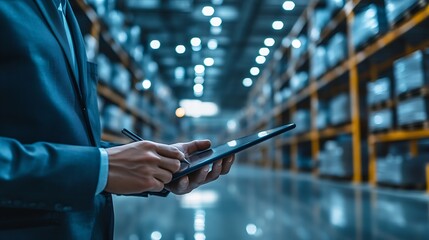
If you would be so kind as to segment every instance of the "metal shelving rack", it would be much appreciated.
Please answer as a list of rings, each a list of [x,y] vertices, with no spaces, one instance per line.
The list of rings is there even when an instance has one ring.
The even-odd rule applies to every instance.
[[[310,78],[309,84],[303,89],[286,101],[276,105],[260,119],[252,119],[253,123],[247,131],[256,131],[260,125],[266,126],[269,118],[276,118],[275,125],[280,125],[291,120],[291,116],[298,110],[303,102],[310,102],[311,131],[281,139],[275,140],[276,154],[273,165],[279,169],[283,169],[281,157],[285,154],[290,155],[292,171],[298,171],[296,164],[298,151],[302,143],[309,143],[311,147],[311,154],[313,161],[318,158],[320,143],[323,139],[331,138],[348,133],[352,138],[353,154],[353,174],[352,179],[353,183],[361,183],[364,179],[362,165],[364,154],[361,150],[365,141],[368,142],[369,167],[368,172],[369,182],[376,186],[376,144],[401,141],[409,141],[412,154],[417,154],[417,139],[429,138],[429,129],[424,128],[411,130],[393,129],[383,133],[372,133],[367,130],[365,119],[361,111],[362,107],[361,84],[376,79],[378,73],[392,67],[394,61],[414,51],[429,47],[429,36],[418,44],[407,46],[404,51],[400,50],[393,56],[386,57],[381,60],[373,60],[374,56],[390,48],[418,26],[429,21],[429,7],[426,1],[421,1],[417,10],[410,11],[408,15],[389,28],[388,32],[377,37],[360,49],[356,50],[353,46],[352,40],[351,25],[354,20],[356,8],[365,1],[361,0],[347,0],[345,5],[329,22],[317,40],[310,40],[309,48],[301,58],[293,60],[289,59],[287,70],[281,73],[272,82],[267,83],[268,76],[261,77],[260,82],[273,86],[274,92],[278,92],[304,64],[310,63],[316,46],[320,44],[336,31],[340,25],[345,25],[348,44],[348,57],[343,61],[318,78]],[[317,126],[316,119],[318,112],[317,106],[319,102],[322,89],[337,83],[342,77],[347,79],[347,91],[350,98],[351,118],[350,122],[342,125],[319,130]],[[307,35],[310,36],[311,22],[311,16],[321,0],[314,0],[309,5],[285,39],[296,39],[303,31],[308,31]],[[269,64],[266,75],[275,74],[273,69],[281,63],[281,58],[290,54],[290,46],[282,46],[277,50],[283,57],[275,57]],[[359,69],[364,64],[369,65],[369,70],[364,72]],[[252,95],[260,93],[258,82]],[[429,193],[429,165],[427,171],[427,188]],[[317,170],[313,170],[313,175],[318,175]],[[282,151],[286,147],[289,151]]]
[[[83,0],[70,1],[77,15],[82,31],[91,35],[97,40],[99,46],[103,45],[107,46],[108,55],[109,55],[124,66],[130,73],[132,78],[132,86],[138,82],[142,81],[145,75],[142,69],[136,66],[136,65],[130,56],[119,43],[115,41],[109,32],[108,28],[98,16],[94,9]],[[160,120],[143,111],[134,106],[130,106],[127,103],[126,98],[109,86],[100,82],[97,87],[98,94],[109,102],[117,106],[133,117],[135,121],[150,127],[156,139],[161,138],[162,124]],[[109,131],[104,131],[102,135],[103,140],[121,143],[129,142],[129,139],[123,137],[120,133]],[[154,92],[148,91],[141,94],[151,102],[153,102],[154,106],[162,108],[163,106],[158,96],[156,96]]]

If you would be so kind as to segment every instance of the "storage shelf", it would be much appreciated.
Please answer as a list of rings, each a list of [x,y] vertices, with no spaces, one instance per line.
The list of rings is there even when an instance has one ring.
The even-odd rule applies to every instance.
[[[343,126],[335,127],[330,127],[319,131],[319,138],[329,138],[334,137],[345,134],[349,134],[352,133],[352,126],[349,122],[349,124]]]
[[[100,95],[106,98],[124,110],[130,113],[138,119],[143,122],[150,125],[156,129],[160,129],[159,125],[160,124],[146,114],[135,109],[135,108],[128,106],[124,98],[120,95],[115,92],[107,86],[100,84],[99,84],[97,88]]]
[[[398,130],[386,133],[372,134],[369,136],[369,140],[371,144],[386,142],[403,141],[420,139],[425,138],[429,138],[429,131],[428,129],[424,129],[422,130],[413,130],[409,131],[405,130]]]
[[[108,132],[103,132],[101,138],[104,141],[111,142],[115,143],[124,144],[131,142],[130,140],[124,137],[117,135],[119,134],[115,134]]]
[[[361,63],[382,49],[386,48],[390,44],[401,37],[412,29],[416,26],[429,18],[429,5],[417,12],[414,16],[408,19],[401,24],[393,28],[386,34],[382,36],[377,40],[362,50],[356,53],[356,55],[350,60],[357,64]]]

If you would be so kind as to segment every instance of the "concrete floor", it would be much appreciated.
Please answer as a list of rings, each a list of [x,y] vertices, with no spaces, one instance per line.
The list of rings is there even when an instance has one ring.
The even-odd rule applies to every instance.
[[[175,196],[171,194],[166,198],[153,197],[147,198],[115,197],[115,240],[131,240],[156,239],[179,240],[230,239],[234,240],[249,239],[342,239],[429,239],[429,196],[423,192],[398,190],[383,188],[375,189],[365,185],[354,186],[346,182],[338,182],[313,178],[311,175],[277,172],[238,165],[234,165],[232,173],[185,196]]]

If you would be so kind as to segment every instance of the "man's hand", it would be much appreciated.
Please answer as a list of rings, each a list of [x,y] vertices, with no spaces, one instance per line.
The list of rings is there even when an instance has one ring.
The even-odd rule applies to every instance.
[[[139,193],[149,191],[157,192],[163,190],[164,184],[169,183],[172,179],[172,175],[180,169],[180,160],[184,160],[185,154],[175,146],[168,145],[146,141],[142,141],[120,146],[106,149],[109,156],[109,169],[107,185],[105,191],[118,194],[126,194]]]
[[[231,155],[231,156],[215,162],[212,167],[212,170],[210,171],[210,166],[206,166],[196,171],[173,182],[166,185],[166,189],[176,194],[185,194],[190,192],[199,186],[215,180],[221,175],[227,174],[229,172],[234,160],[235,155]],[[209,140],[196,140],[191,142],[185,143],[178,143],[173,145],[181,151],[187,156],[197,151],[201,151],[209,148],[211,144]]]

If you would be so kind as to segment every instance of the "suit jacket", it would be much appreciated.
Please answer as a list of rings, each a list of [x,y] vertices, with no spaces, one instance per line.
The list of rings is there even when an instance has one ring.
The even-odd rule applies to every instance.
[[[100,143],[100,128],[96,94],[96,76],[94,67],[87,63],[83,39],[71,8],[67,5],[67,19],[74,43],[77,67],[72,69],[71,58],[66,35],[60,14],[51,0],[0,0],[0,186],[0,239],[112,239],[113,212],[110,194],[94,195],[98,181],[100,159],[98,147]]]

